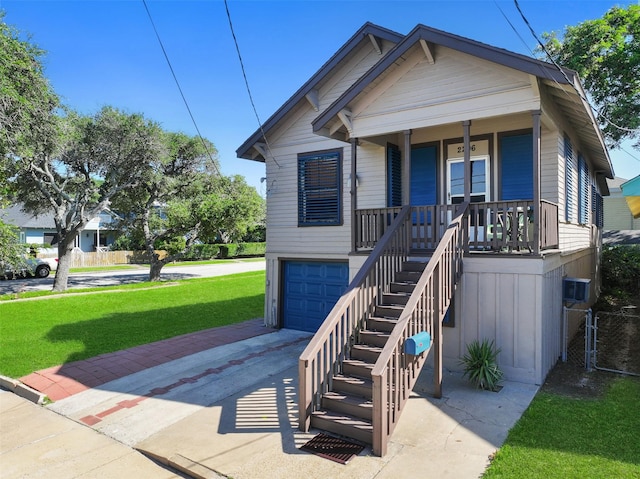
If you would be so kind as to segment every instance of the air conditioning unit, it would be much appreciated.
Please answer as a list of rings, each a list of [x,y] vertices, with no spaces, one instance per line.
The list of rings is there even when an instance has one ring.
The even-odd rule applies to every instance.
[[[589,301],[591,279],[565,277],[563,281],[563,301],[573,303],[585,303]]]

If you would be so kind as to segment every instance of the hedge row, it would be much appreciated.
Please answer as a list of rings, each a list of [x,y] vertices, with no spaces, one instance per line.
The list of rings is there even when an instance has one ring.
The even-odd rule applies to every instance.
[[[205,260],[217,258],[228,258],[248,256],[263,256],[266,251],[266,243],[261,242],[257,243],[218,244],[198,244],[193,246],[188,250],[182,258],[186,260]]]

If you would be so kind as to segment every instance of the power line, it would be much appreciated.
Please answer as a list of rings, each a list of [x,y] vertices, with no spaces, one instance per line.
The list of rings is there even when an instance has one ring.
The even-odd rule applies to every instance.
[[[272,152],[255,105],[247,77],[246,72],[233,26],[227,0],[224,1],[227,17],[237,54],[240,64],[246,88],[252,108],[259,126],[260,131],[265,142],[268,151],[276,165],[280,168],[280,166]]]
[[[219,177],[223,177],[212,154],[200,131],[180,84],[173,68],[170,60],[154,22],[146,2],[146,0],[142,0],[151,24],[170,70],[178,89],[189,115],[196,130],[197,134],[215,169]]]
[[[584,96],[582,94],[575,85],[568,77],[564,70],[554,59],[541,41],[521,9],[518,0],[514,0],[514,3],[523,20],[540,47],[542,49],[549,59],[560,72],[571,86],[575,89],[581,99],[600,117],[617,129],[631,133],[636,133],[640,132],[640,129],[631,129],[617,125],[602,113],[598,108],[594,107],[588,99]]]

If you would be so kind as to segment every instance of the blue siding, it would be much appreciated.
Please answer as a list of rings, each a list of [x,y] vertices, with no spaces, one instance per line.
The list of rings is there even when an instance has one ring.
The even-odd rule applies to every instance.
[[[500,182],[501,200],[510,200],[533,199],[533,138],[531,133],[526,134],[502,137],[500,145],[501,157],[501,175]]]
[[[348,262],[286,261],[284,265],[283,292],[283,324],[284,328],[313,332],[317,330],[348,286]]]
[[[434,145],[412,149],[411,156],[411,163],[410,186],[411,194],[410,205],[435,205],[437,202],[437,196],[436,192],[437,180],[436,168],[437,160],[437,147]]]

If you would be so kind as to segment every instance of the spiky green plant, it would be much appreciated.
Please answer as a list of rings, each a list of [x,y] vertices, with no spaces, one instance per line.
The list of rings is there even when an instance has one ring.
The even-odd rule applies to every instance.
[[[463,377],[468,377],[471,382],[479,389],[494,391],[497,389],[498,383],[503,378],[503,373],[497,365],[497,356],[501,350],[496,348],[493,340],[484,339],[482,342],[475,340],[467,345],[467,352],[462,358],[461,363],[464,367],[464,372]]]

